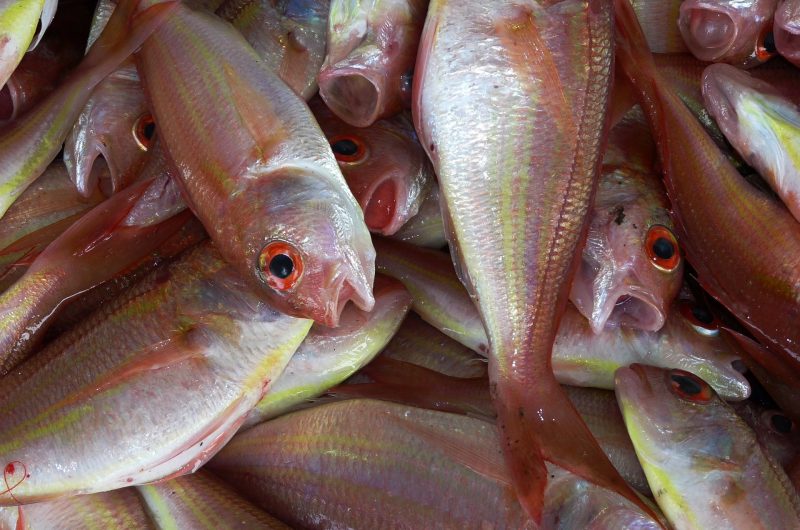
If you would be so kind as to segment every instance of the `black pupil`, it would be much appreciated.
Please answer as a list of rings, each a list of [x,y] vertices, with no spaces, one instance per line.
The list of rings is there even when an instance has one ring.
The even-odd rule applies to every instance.
[[[155,123],[151,121],[144,125],[142,132],[145,139],[150,140],[153,138],[155,131]]]
[[[655,255],[660,258],[666,260],[672,258],[675,252],[674,244],[669,240],[663,237],[656,240],[653,244],[652,248]]]
[[[288,277],[292,273],[294,266],[292,259],[288,256],[284,254],[278,254],[272,258],[269,264],[269,269],[271,274],[279,278],[284,279]]]
[[[771,422],[772,426],[776,431],[781,433],[786,434],[790,433],[792,428],[792,423],[790,419],[785,416],[781,414],[774,414],[771,418]]]
[[[775,44],[774,35],[771,31],[764,37],[763,46],[766,51],[771,54],[777,51]]]
[[[335,153],[346,156],[351,156],[355,155],[358,151],[358,145],[353,141],[348,139],[344,139],[336,142],[332,144],[332,148]]]
[[[706,308],[698,306],[692,307],[692,313],[695,318],[700,322],[704,324],[713,324],[714,319],[710,312]]]
[[[697,395],[702,391],[702,387],[693,379],[685,376],[679,375],[672,375],[671,377],[672,381],[678,384],[681,392],[687,395]]]

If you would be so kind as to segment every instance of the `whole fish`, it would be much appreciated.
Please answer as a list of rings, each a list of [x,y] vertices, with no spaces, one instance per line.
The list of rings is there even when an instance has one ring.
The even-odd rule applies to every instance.
[[[214,0],[218,5],[215,12],[219,17],[231,23],[251,45],[270,69],[274,72],[302,98],[308,100],[317,93],[317,76],[322,66],[325,56],[327,29],[329,9],[329,0],[226,0],[222,2]]]
[[[719,398],[710,386],[698,377],[680,370],[667,370],[635,364],[628,368],[621,368],[616,374],[616,393],[628,431],[657,502],[675,530],[715,528],[800,528],[800,499],[782,469],[760,447],[754,434],[743,420]]]
[[[26,357],[36,348],[60,307],[67,300],[99,284],[134,265],[138,260],[148,255],[186,223],[190,216],[186,214],[170,218],[160,223],[147,226],[125,226],[122,222],[130,210],[136,206],[150,183],[146,182],[125,190],[98,205],[53,240],[33,261],[24,275],[0,295],[0,374],[4,374]]]
[[[348,189],[327,142],[304,102],[264,65],[257,54],[233,28],[211,15],[180,6],[169,20],[144,44],[136,59],[169,160],[177,167],[181,187],[187,202],[227,260],[234,264],[279,310],[335,326],[346,303],[352,299],[357,306],[368,311],[375,302],[370,291],[374,275],[374,251],[362,213]]]
[[[0,222],[0,293],[24,273],[31,261],[50,243],[93,207],[100,203],[104,198],[99,192],[94,193],[87,200],[76,194],[63,163],[56,162],[50,165],[45,171],[20,197],[9,209]],[[105,170],[100,165],[98,171]]]
[[[775,42],[772,35],[773,17],[778,0],[686,0],[681,4],[678,26],[688,48],[694,56],[703,61],[712,62],[722,61],[748,68],[755,66],[768,60],[775,54]]]
[[[781,0],[775,12],[774,19],[774,40],[777,51],[787,59],[796,65],[800,65],[800,1],[796,0]]]
[[[318,76],[320,95],[330,109],[345,122],[357,127],[367,127],[379,119],[391,116],[410,105],[411,83],[419,41],[425,19],[427,1],[422,0],[331,0],[326,57]]]
[[[417,214],[436,177],[429,161],[418,141],[411,122],[405,115],[380,120],[365,128],[356,128],[342,121],[319,99],[310,101],[310,107],[329,142],[347,183],[364,212],[365,221],[370,231],[384,235],[392,235]]]
[[[515,499],[492,424],[464,416],[370,400],[347,400],[300,411],[262,424],[237,436],[208,464],[211,470],[230,481],[238,490],[291,525],[306,528],[348,527],[353,528],[426,528],[437,527],[537,529]],[[555,466],[548,466],[553,478],[546,493],[543,528],[620,528],[602,523],[609,511],[624,510],[629,519],[644,523],[648,518],[627,500],[582,480]],[[659,528],[656,523],[642,528]]]
[[[632,5],[641,24],[649,46],[654,53],[682,53],[688,51],[678,28],[678,21],[681,4],[684,0],[633,0]]]
[[[450,256],[446,253],[436,250],[422,248],[406,243],[376,237],[372,239],[377,253],[376,268],[380,272],[402,281],[414,300],[413,308],[422,318],[445,334],[477,352],[487,355],[488,343],[479,315],[458,279],[453,273],[453,266]]]
[[[196,473],[179,477],[166,482],[140,486],[137,489],[147,508],[149,514],[158,528],[189,529],[195,530],[204,529],[211,530],[241,528],[289,530],[288,527],[264,511],[242,498],[221,480],[210,473],[201,470]]]
[[[703,76],[703,96],[708,111],[733,147],[737,150],[746,162],[756,169],[778,195],[795,218],[800,221],[800,109],[769,84],[754,78],[745,72],[725,64],[708,66]]]
[[[559,320],[566,303],[576,255],[586,227],[600,159],[602,139],[607,120],[613,56],[611,3],[600,0],[570,0],[558,2],[451,2],[435,0],[430,4],[414,78],[414,113],[416,129],[439,177],[450,241],[465,284],[478,306],[490,342],[489,371],[503,447],[517,494],[528,514],[539,522],[547,478],[546,459],[602,487],[615,491],[648,510],[608,461],[551,373],[550,355]]]
[[[737,317],[742,324],[774,352],[796,367],[800,366],[800,268],[800,225],[778,200],[751,185],[740,176],[657,70],[627,0],[615,0],[618,32],[617,57],[620,65],[637,90],[657,141],[668,194],[671,200],[678,238],[703,287]]]
[[[670,306],[682,283],[683,262],[669,213],[669,201],[661,183],[653,168],[655,146],[638,107],[630,112],[612,129],[601,172],[600,182],[594,201],[587,238],[571,289],[570,300],[589,321],[594,332],[600,333],[607,328],[626,327],[658,332],[664,324]]]
[[[411,218],[394,234],[389,238],[403,241],[419,246],[430,248],[441,249],[447,244],[441,210],[439,186],[433,182],[428,193],[423,200],[416,215]]]
[[[249,414],[243,425],[247,427],[270,419],[285,413],[294,406],[317,397],[330,388],[342,382],[372,360],[386,345],[398,329],[411,305],[411,298],[400,282],[379,275],[376,279],[374,295],[376,302],[372,311],[366,312],[351,306],[344,310],[339,326],[333,329],[318,325],[314,326],[270,389]]]
[[[4,507],[0,508],[0,530],[42,530],[60,528],[75,530],[92,530],[100,528],[155,530],[157,528],[150,519],[141,498],[132,487],[90,495],[80,495],[39,503],[22,506]]]
[[[0,455],[8,488],[0,497],[0,505],[37,502],[71,494],[97,492],[150,482],[196,470],[229,440],[251,409],[282,370],[309,330],[311,321],[289,317],[259,300],[248,283],[208,244],[203,244],[175,263],[157,271],[86,320],[82,325],[49,344],[42,352],[3,379],[4,396],[0,401]]]
[[[414,313],[409,313],[397,332],[380,354],[385,357],[418,365],[453,377],[470,378],[486,376],[487,371],[485,358],[478,356],[474,351],[442,333],[427,323]]]
[[[139,0],[125,0],[115,12],[103,33],[71,75],[51,94],[0,132],[0,166],[2,173],[0,180],[0,217],[31,183],[43,172],[58,153],[66,136],[94,87],[136,49],[171,12],[176,4],[171,1],[152,6],[130,18]]]
[[[794,421],[780,410],[770,409],[751,400],[731,404],[737,415],[743,419],[754,432],[762,448],[779,464],[788,472],[791,466],[800,454],[800,433]]]

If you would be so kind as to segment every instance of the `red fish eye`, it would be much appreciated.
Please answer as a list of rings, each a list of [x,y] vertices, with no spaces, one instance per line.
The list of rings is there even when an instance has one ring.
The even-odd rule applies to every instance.
[[[772,410],[772,411],[764,411],[762,418],[767,420],[770,429],[777,433],[787,435],[792,433],[795,429],[795,425],[793,421],[781,412]]]
[[[676,270],[680,262],[680,255],[678,243],[676,238],[670,229],[662,225],[652,225],[648,231],[645,242],[645,249],[648,256],[655,267],[662,271],[669,272]]]
[[[144,151],[148,151],[152,144],[153,138],[155,134],[155,123],[151,114],[145,113],[140,116],[135,122],[133,128],[133,137],[139,147]]]
[[[364,143],[357,137],[349,135],[341,135],[330,139],[330,144],[337,161],[345,163],[356,163],[361,161],[366,157],[367,149]]]
[[[774,56],[777,52],[775,44],[774,35],[772,31],[772,26],[770,23],[759,36],[756,46],[755,53],[756,59],[760,62],[765,62]]]
[[[713,315],[709,310],[702,306],[685,301],[680,303],[680,312],[699,334],[710,336],[715,336],[719,334],[719,326]]]
[[[674,369],[669,371],[667,375],[669,387],[672,392],[683,400],[699,403],[704,403],[710,401],[713,396],[713,392],[710,386],[700,378],[688,372],[678,369]]]
[[[299,252],[291,244],[281,241],[274,241],[266,244],[259,257],[259,270],[269,286],[278,291],[285,291],[295,286],[303,272],[303,261]]]

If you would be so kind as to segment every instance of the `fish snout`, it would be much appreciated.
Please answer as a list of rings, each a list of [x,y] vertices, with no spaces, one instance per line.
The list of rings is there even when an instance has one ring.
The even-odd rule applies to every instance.
[[[371,69],[359,68],[336,64],[320,72],[318,79],[320,94],[326,105],[342,120],[356,127],[368,127],[383,115],[384,111],[387,79],[381,73]]]
[[[648,331],[659,331],[666,321],[666,310],[660,302],[652,295],[633,286],[630,288],[624,287],[605,300],[594,312],[590,320],[592,329],[597,334],[608,328],[626,327]]]
[[[722,59],[734,46],[739,30],[736,20],[723,7],[703,1],[687,0],[681,4],[678,23],[680,31],[688,48],[699,60],[712,62]]]

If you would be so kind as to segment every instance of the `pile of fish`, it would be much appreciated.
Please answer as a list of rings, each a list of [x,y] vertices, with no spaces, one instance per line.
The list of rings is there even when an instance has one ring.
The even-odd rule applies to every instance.
[[[800,0],[60,0],[0,0],[0,529],[166,528],[800,529],[800,96]]]

